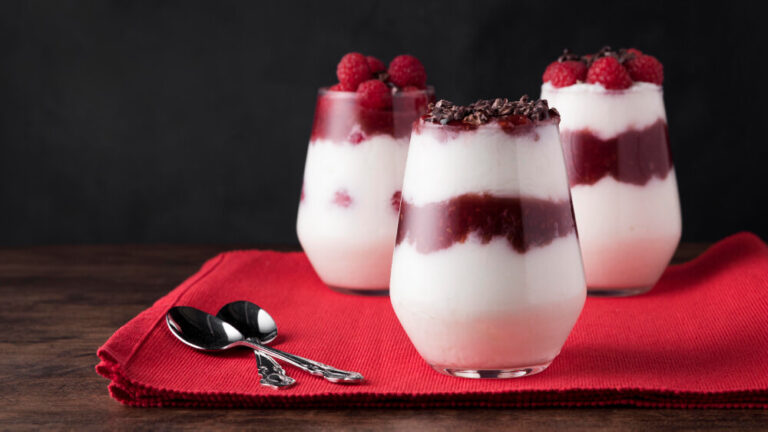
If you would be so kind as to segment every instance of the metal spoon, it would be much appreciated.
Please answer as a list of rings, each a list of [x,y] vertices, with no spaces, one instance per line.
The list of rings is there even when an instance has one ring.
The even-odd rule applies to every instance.
[[[226,350],[234,347],[245,346],[283,360],[312,374],[322,376],[327,380],[332,382],[353,383],[363,382],[363,377],[360,373],[341,370],[324,364],[291,354],[263,345],[254,339],[248,339],[232,325],[215,316],[191,307],[173,307],[167,312],[166,319],[168,326],[172,333],[184,343],[196,349],[208,351]]]
[[[279,389],[288,387],[294,385],[296,380],[286,375],[284,369],[272,357],[257,350],[253,350],[257,361],[258,370],[261,377],[260,384],[266,386]],[[226,305],[218,312],[217,317],[235,326],[239,331],[243,332],[239,327],[238,323],[229,319],[230,315],[228,305]],[[271,342],[277,335],[277,329],[275,325],[264,334],[265,343]],[[252,318],[258,320],[258,310],[255,313],[246,317],[246,319]],[[249,335],[245,334],[246,338]]]
[[[246,340],[263,345],[270,344],[277,336],[277,326],[275,321],[268,312],[252,302],[246,301],[236,301],[226,305],[218,312],[217,316],[233,326],[245,336]],[[362,380],[362,375],[352,372],[342,371],[320,363],[314,362],[318,366],[324,367],[327,371],[326,373],[318,373],[327,379],[334,378],[339,374],[345,377],[340,380]],[[318,374],[310,370],[307,370],[311,373]]]

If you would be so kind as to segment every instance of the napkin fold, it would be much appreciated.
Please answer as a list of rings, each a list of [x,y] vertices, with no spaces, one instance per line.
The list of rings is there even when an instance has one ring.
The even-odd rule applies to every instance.
[[[717,243],[693,261],[668,268],[658,285],[646,295],[629,298],[588,298],[582,314],[560,355],[544,373],[519,379],[499,380],[471,380],[444,376],[432,370],[418,355],[395,317],[388,298],[351,296],[330,291],[318,278],[304,254],[253,250],[222,253],[206,262],[196,274],[123,326],[98,351],[97,372],[109,380],[110,396],[130,406],[236,407],[513,407],[626,405],[646,407],[718,408],[768,408],[768,247],[755,235],[740,232]],[[163,315],[174,305],[193,306],[214,314],[227,302],[246,299],[266,308],[278,323],[280,332],[274,347],[365,375],[367,381],[361,385],[336,385],[285,364],[285,371],[299,381],[294,387],[278,390],[261,387],[253,353],[244,349],[212,354],[195,351],[178,341],[167,329]]]

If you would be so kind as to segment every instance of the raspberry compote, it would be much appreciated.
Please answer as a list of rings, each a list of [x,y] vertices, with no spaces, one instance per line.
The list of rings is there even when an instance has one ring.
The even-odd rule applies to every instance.
[[[567,52],[546,69],[541,96],[561,113],[560,129],[577,223],[579,231],[588,288],[591,295],[622,296],[639,294],[650,290],[661,276],[677,247],[681,233],[681,216],[676,178],[671,156],[662,88],[663,70],[659,61],[634,49],[613,51],[606,47],[595,55],[582,57]]]
[[[471,378],[510,378],[542,372],[558,354],[581,311],[587,293],[558,129],[558,113],[548,108],[546,101],[531,101],[524,97],[519,102],[502,99],[480,101],[468,106],[456,106],[442,100],[431,107],[431,112],[414,126],[404,178],[400,216],[390,284],[390,297],[395,311],[408,336],[425,361],[440,373]]]
[[[326,284],[337,290],[366,294],[385,293],[388,288],[392,255],[397,224],[403,173],[412,125],[426,110],[427,103],[434,97],[432,88],[400,88],[387,81],[387,73],[378,71],[362,77],[367,69],[354,61],[366,57],[352,53],[344,57],[339,67],[340,84],[319,91],[310,141],[308,148],[297,222],[297,233],[302,246],[315,270]],[[364,78],[372,78],[356,84],[357,91],[344,90]]]

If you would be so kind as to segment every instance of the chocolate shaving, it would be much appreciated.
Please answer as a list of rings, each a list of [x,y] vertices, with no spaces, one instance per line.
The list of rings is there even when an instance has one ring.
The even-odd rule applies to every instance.
[[[604,46],[595,54],[591,56],[583,56],[584,61],[586,61],[588,68],[595,60],[605,57],[613,57],[617,59],[620,63],[623,63],[634,58],[635,56],[634,54],[629,52],[623,48],[618,50],[614,50],[609,46]]]
[[[635,54],[629,52],[625,49],[614,50],[609,46],[605,46],[593,55],[578,55],[572,52],[568,49],[564,49],[563,54],[559,56],[557,60],[558,62],[571,61],[581,61],[585,63],[587,67],[590,67],[594,61],[601,58],[611,56],[609,57],[614,57],[621,63],[623,63],[634,58]]]
[[[562,55],[558,57],[557,61],[559,62],[570,61],[583,61],[582,56],[578,55],[574,53],[570,52],[571,51],[567,48],[563,50],[563,54]]]
[[[532,100],[525,94],[518,100],[513,101],[506,98],[479,100],[467,106],[456,105],[446,100],[441,100],[435,103],[430,103],[428,107],[428,114],[424,117],[425,121],[444,125],[453,122],[459,122],[475,126],[487,123],[493,119],[511,116],[519,116],[526,117],[532,121],[539,121],[546,120],[552,117],[559,117],[557,110],[549,107],[546,100]]]

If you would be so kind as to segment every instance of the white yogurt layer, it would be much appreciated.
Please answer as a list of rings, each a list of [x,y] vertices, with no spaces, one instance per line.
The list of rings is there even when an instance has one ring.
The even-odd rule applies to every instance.
[[[547,363],[555,357],[564,343],[582,308],[586,292],[576,233],[556,239],[548,245],[530,249],[524,253],[516,252],[504,238],[496,238],[486,245],[472,238],[463,243],[457,243],[446,249],[424,254],[417,252],[409,242],[403,242],[396,247],[390,286],[390,297],[397,316],[420,354],[434,366],[479,369],[511,368]]]
[[[549,83],[542,84],[541,98],[547,100],[550,107],[556,108],[561,116],[560,130],[576,131],[587,129],[603,140],[610,139],[629,129],[639,130],[651,125],[660,119],[666,121],[662,87],[655,84],[643,82],[636,82],[627,90],[606,90],[602,85],[581,83],[566,87],[556,88]]]
[[[473,131],[460,131],[446,141],[439,140],[439,126],[423,125],[419,131],[412,134],[404,180],[407,189],[403,191],[404,199],[415,205],[439,202],[467,193],[487,193],[499,196],[525,196],[560,201],[568,198],[568,185],[557,126],[553,124],[545,124],[535,128],[529,133],[523,133],[512,136],[504,132],[497,123],[488,123]]]
[[[577,185],[571,189],[577,226],[580,238],[587,283],[590,290],[650,287],[658,280],[674,253],[681,235],[681,216],[675,172],[673,169],[664,180],[653,177],[647,184],[640,186],[617,181],[608,175],[593,185]]]
[[[410,241],[403,241],[396,247],[391,279],[391,296],[394,301],[423,305],[430,310],[467,316],[516,311],[534,304],[547,304],[584,295],[585,284],[577,237],[574,232],[566,237],[557,238],[546,246],[534,247],[522,254],[514,250],[505,237],[495,237],[486,245],[472,237],[463,243],[456,243],[446,249],[425,253],[418,252]]]
[[[391,204],[392,195],[401,189],[404,168],[408,147],[408,138],[396,139],[388,135],[376,135],[358,144],[342,143],[326,140],[316,140],[309,145],[304,174],[304,200],[300,203],[297,224],[297,232],[300,242],[315,270],[326,284],[343,288],[362,289],[386,289],[388,285],[391,262],[398,219],[398,214]],[[345,207],[334,203],[335,196],[340,189],[350,196],[351,202]]]

